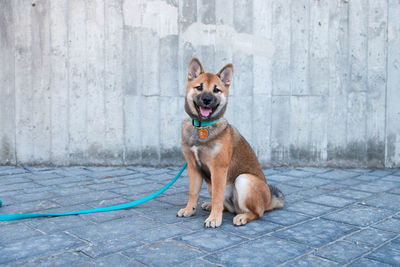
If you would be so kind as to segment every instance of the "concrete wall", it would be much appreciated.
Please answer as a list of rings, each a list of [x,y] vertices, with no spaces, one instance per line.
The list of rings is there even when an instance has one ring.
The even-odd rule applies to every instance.
[[[235,70],[227,117],[250,142],[264,165],[387,167],[400,166],[400,0],[180,0],[155,1],[79,0],[0,0],[0,164],[53,164],[58,165],[81,164],[181,164],[183,160],[180,150],[180,123],[186,117],[183,108],[187,67],[191,56],[199,57],[207,71],[215,72],[226,63],[233,62]]]

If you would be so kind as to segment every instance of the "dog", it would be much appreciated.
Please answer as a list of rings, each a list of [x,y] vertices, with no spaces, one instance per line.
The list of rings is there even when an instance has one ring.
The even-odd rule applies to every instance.
[[[178,211],[177,217],[188,217],[194,215],[197,207],[199,195],[203,180],[206,182],[208,191],[213,201],[204,203],[200,206],[205,210],[210,211],[210,216],[203,222],[206,228],[215,228],[221,226],[224,209],[236,215],[233,219],[233,224],[238,227],[263,216],[264,212],[283,207],[285,198],[282,192],[274,186],[268,185],[260,164],[253,150],[243,136],[223,118],[228,102],[229,89],[233,76],[233,64],[227,64],[216,74],[204,71],[200,61],[196,58],[192,58],[189,67],[185,101],[185,110],[189,117],[182,123],[182,151],[188,165],[189,185],[189,197],[186,207]]]

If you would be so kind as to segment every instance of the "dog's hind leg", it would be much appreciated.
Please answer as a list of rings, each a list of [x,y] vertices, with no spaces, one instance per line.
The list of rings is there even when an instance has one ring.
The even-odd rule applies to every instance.
[[[234,191],[235,199],[235,210],[237,214],[233,220],[233,224],[238,226],[243,225],[264,215],[265,204],[270,197],[269,193],[271,193],[267,189],[267,184],[257,177],[253,175],[249,174],[241,174],[236,178],[235,183],[235,193]]]

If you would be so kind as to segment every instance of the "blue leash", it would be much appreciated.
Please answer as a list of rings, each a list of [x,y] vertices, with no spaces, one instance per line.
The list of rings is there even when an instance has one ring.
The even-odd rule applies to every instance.
[[[0,221],[9,221],[28,218],[45,217],[62,216],[82,214],[111,211],[117,210],[124,209],[136,206],[146,202],[158,196],[168,189],[180,176],[187,166],[186,162],[182,167],[177,175],[166,185],[162,188],[155,192],[145,197],[128,203],[111,206],[76,211],[61,213],[36,214],[0,214]],[[0,206],[2,205],[2,201],[0,199]]]

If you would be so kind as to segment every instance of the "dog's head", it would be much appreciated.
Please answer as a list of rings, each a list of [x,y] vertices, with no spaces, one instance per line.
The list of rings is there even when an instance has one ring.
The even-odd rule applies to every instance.
[[[222,117],[225,112],[229,93],[229,88],[233,75],[233,64],[227,64],[216,74],[205,72],[200,62],[197,58],[193,58],[189,64],[188,81],[186,88],[185,110],[190,117],[196,120],[206,122],[215,120]]]

